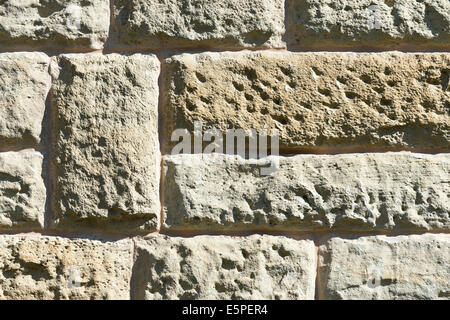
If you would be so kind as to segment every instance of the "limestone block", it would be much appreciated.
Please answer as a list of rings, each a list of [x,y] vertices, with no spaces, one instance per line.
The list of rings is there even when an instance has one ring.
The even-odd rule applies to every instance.
[[[138,240],[136,244],[136,254],[135,269],[138,270],[132,283],[135,289],[132,293],[132,299],[268,299],[314,299],[316,264],[316,248],[311,240],[296,240],[284,237],[264,236],[254,235],[249,237],[201,236],[190,238],[181,238],[162,236],[151,237],[146,240]]]
[[[42,126],[46,105],[46,101],[51,83],[51,78],[48,71],[50,60],[48,56],[42,53],[30,53],[21,52],[17,53],[0,53],[0,149],[5,151],[12,149],[19,148],[36,147],[41,141]]]
[[[44,226],[44,217],[46,198],[46,190],[42,176],[42,171],[43,157],[40,153],[31,151],[26,151],[22,152],[10,152],[0,153],[0,229],[9,229],[13,228],[20,229],[26,228],[39,229]]]
[[[286,0],[287,6],[287,40],[290,45],[295,46],[326,49],[339,47],[349,49],[356,47],[383,48],[383,49],[402,48],[417,50],[421,48],[428,49],[433,48],[450,49],[450,2],[446,0],[425,0],[421,1],[399,0]]]
[[[55,187],[55,212],[54,219],[57,227],[93,227],[112,230],[137,229],[153,230],[157,227],[159,212],[159,176],[160,160],[158,136],[158,87],[159,63],[155,55],[79,55],[60,55],[52,68],[54,72],[54,86],[53,103],[56,109],[55,130],[55,150],[53,159],[56,170]]]
[[[276,157],[260,160],[245,160],[237,156],[210,154],[164,156],[163,173],[163,201],[164,226],[172,230],[200,230],[205,232],[212,230],[283,230],[306,231],[349,230],[357,231],[382,230],[448,230],[450,226],[449,214],[450,176],[450,154],[429,155],[400,152],[396,153],[376,153],[329,155],[300,155],[292,157]],[[269,164],[269,159],[275,169],[271,175],[262,175],[261,169]]]
[[[446,53],[420,54],[394,52],[380,53],[295,53],[262,51],[254,52],[183,54],[166,59],[165,85],[168,90],[164,98],[163,117],[164,139],[169,143],[173,130],[185,128],[193,133],[194,121],[201,121],[204,130],[215,128],[224,134],[227,129],[278,129],[280,136],[280,147],[284,152],[337,153],[344,151],[384,151],[389,150],[450,151],[450,55]]]
[[[353,239],[332,238],[320,247],[319,270],[319,299],[377,299],[381,300],[404,299],[410,300],[415,299],[444,299],[448,300],[450,296],[449,271],[450,234],[426,234],[418,235],[390,237],[386,236],[372,236]]]
[[[0,45],[7,47],[19,47],[28,46],[34,49],[42,47],[61,48],[101,49],[108,35],[110,20],[110,9],[108,0],[73,0],[69,1],[63,0],[2,0],[0,4]]]
[[[78,299],[82,300],[119,299],[129,299],[129,283],[131,275],[132,245],[130,241],[124,240],[113,242],[103,242],[95,240],[70,239],[57,237],[21,236],[0,236],[0,300],[43,300]]]
[[[156,49],[169,48],[219,48],[262,47],[282,48],[286,45],[282,39],[284,32],[284,1],[280,0],[255,1],[249,0],[225,0],[219,1],[209,0],[180,1],[176,0],[115,0],[114,5],[114,27],[120,36],[118,40],[122,44]]]

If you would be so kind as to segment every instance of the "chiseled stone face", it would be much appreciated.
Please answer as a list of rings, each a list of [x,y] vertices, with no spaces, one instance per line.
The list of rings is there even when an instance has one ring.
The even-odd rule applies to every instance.
[[[185,128],[192,132],[195,120],[202,121],[204,130],[215,128],[224,134],[228,128],[257,129],[278,129],[280,136],[280,147],[286,151],[293,149],[310,153],[349,150],[409,150],[450,150],[450,55],[445,53],[427,54],[405,54],[397,52],[381,53],[312,53],[252,52],[184,54],[175,56],[166,60],[165,78],[167,91],[164,98],[164,138],[169,142],[174,129]]]
[[[320,256],[319,261],[319,299],[390,299],[421,299],[448,299],[450,291],[448,262],[450,249],[450,234],[426,234],[422,235],[398,236],[394,237],[382,236],[373,236],[350,239],[332,238],[319,248]]]
[[[39,229],[43,227],[44,223],[44,216],[46,197],[46,191],[41,174],[42,170],[43,157],[40,153],[31,151],[25,151],[21,152],[8,152],[0,153],[0,229],[25,228]]]
[[[36,147],[39,143],[41,139],[41,129],[44,116],[46,100],[51,83],[51,79],[48,69],[50,61],[49,57],[42,53],[31,53],[22,52],[18,53],[0,53],[0,150],[6,150],[10,148],[17,148]]]
[[[136,247],[135,270],[138,270],[131,285],[136,289],[131,294],[131,299],[289,299],[314,299],[314,292],[316,268],[316,249],[313,242],[308,240],[297,240],[281,237],[252,235],[248,237],[202,236],[191,238],[181,238],[161,236],[150,237],[146,240],[137,240]]]
[[[12,47],[30,46],[36,48],[44,46],[62,48],[81,47],[95,49],[101,49],[107,37],[110,21],[110,9],[108,0],[12,0],[5,0],[0,2],[0,43],[5,46]]]
[[[434,230],[449,229],[450,159],[450,154],[431,155],[403,152],[397,153],[352,154],[336,155],[300,155],[292,157],[274,157],[272,163],[279,168],[271,175],[261,176],[260,168],[267,165],[266,160],[244,160],[240,157],[219,155],[181,155],[164,157],[163,200],[164,223],[166,227],[175,230],[287,230],[305,231],[334,230]]]
[[[55,222],[58,227],[92,227],[111,230],[138,229],[154,230],[157,226],[159,211],[159,174],[160,160],[157,124],[159,62],[155,56],[137,54],[128,56],[115,54],[105,55],[75,55],[60,55],[51,69],[55,71],[53,102],[56,110],[54,163],[56,168],[55,204]]]
[[[280,0],[255,1],[249,0],[196,0],[190,1],[168,0],[116,0],[114,4],[114,14],[115,28],[117,28],[120,42],[125,44],[155,48],[178,48],[197,47],[220,48],[253,47],[272,47],[276,48],[285,47],[282,37],[284,33],[284,1]]]
[[[115,242],[104,242],[89,240],[72,240],[58,237],[18,236],[0,236],[0,300],[39,300],[80,299],[84,300],[95,299],[129,299],[129,283],[131,275],[132,244],[127,239]]]
[[[413,49],[422,48],[450,48],[450,2],[446,0],[425,0],[421,1],[401,0],[287,0],[287,6],[287,31],[288,45],[318,48],[331,47],[341,47],[350,49],[356,46],[365,46],[375,48],[392,48],[408,46]]]

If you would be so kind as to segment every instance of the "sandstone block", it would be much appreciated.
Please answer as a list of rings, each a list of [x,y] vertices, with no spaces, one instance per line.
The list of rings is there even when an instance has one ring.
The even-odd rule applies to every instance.
[[[406,54],[397,52],[379,53],[293,53],[264,51],[253,52],[183,54],[167,59],[166,86],[168,90],[164,100],[164,139],[169,142],[174,129],[185,128],[192,133],[195,120],[202,122],[204,130],[215,128],[224,134],[228,128],[242,129],[278,129],[280,136],[280,146],[284,152],[321,152],[332,153],[345,151],[428,150],[450,150],[450,55],[445,53],[427,54]],[[170,149],[163,152],[170,154]]]
[[[129,299],[129,284],[131,273],[132,250],[131,242],[126,240],[115,242],[105,242],[90,240],[72,240],[58,237],[18,236],[0,236],[0,300],[41,300],[80,299],[84,300],[97,299]]]
[[[44,216],[46,197],[46,191],[41,174],[43,158],[40,153],[29,151],[24,152],[10,152],[0,153],[0,229],[22,228],[26,227],[30,228],[39,229],[43,227],[44,223]]]
[[[99,226],[103,229],[141,229],[152,230],[157,227],[159,211],[159,173],[160,161],[157,123],[159,62],[155,56],[138,54],[127,56],[114,54],[106,55],[74,55],[60,55],[52,68],[54,72],[54,86],[53,103],[56,108],[54,165],[56,169],[55,194],[56,199],[54,219],[57,227],[92,227]]]
[[[146,240],[138,240],[136,246],[136,254],[135,269],[139,271],[131,282],[135,289],[132,293],[132,299],[287,299],[314,299],[316,264],[316,249],[313,242],[308,240],[297,240],[281,237],[253,235],[245,238],[218,236],[200,236],[192,238],[181,238],[161,236],[152,237]]]
[[[385,48],[389,49],[402,47],[411,49],[450,48],[450,2],[446,0],[427,0],[421,1],[397,0],[287,0],[287,40],[290,45],[295,46],[318,48],[336,47],[349,48],[356,47]]]
[[[39,143],[41,139],[41,133],[42,123],[44,116],[46,99],[51,83],[51,79],[48,69],[50,61],[49,57],[42,53],[29,53],[22,52],[18,53],[0,53],[0,150],[6,150],[12,148],[19,148],[36,147]]]
[[[336,230],[434,230],[449,229],[450,154],[429,155],[401,152],[393,153],[326,155],[302,155],[291,157],[275,157],[269,158],[277,169],[270,175],[261,175],[260,169],[268,164],[268,160],[245,160],[236,156],[214,154],[206,155],[187,155],[165,156],[163,168],[163,210],[165,227],[174,230],[286,230],[305,231]]]
[[[284,1],[280,0],[257,1],[247,0],[226,0],[222,1],[206,0],[183,1],[171,0],[116,0],[114,4],[114,26],[119,34],[119,43],[156,49],[167,48],[190,48],[200,47],[223,48],[250,47],[286,47],[281,37],[284,33]]]
[[[403,299],[409,300],[414,299],[449,299],[450,293],[448,260],[450,247],[450,234],[427,234],[418,235],[390,237],[384,236],[374,236],[351,239],[332,238],[320,247],[319,270],[319,299],[378,299],[382,300]]]
[[[82,48],[101,49],[108,35],[110,20],[110,9],[108,0],[73,0],[69,1],[63,0],[5,0],[0,2],[0,42],[3,47],[19,47],[28,46],[34,49],[42,47],[71,48]]]

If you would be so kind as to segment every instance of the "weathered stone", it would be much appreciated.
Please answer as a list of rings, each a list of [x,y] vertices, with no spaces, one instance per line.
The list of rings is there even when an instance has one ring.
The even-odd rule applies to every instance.
[[[127,239],[116,242],[105,242],[89,240],[72,240],[58,237],[20,236],[0,236],[0,299],[17,300],[23,300],[84,299],[129,299],[129,283],[131,275],[132,245]]]
[[[149,237],[146,241],[138,240],[136,246],[135,274],[131,282],[132,290],[131,299],[294,299],[314,299],[317,252],[312,240],[296,240],[284,237],[264,236],[254,235],[249,237],[201,236],[190,238],[178,238],[162,236]]]
[[[390,237],[386,236],[374,236],[351,239],[332,238],[319,248],[320,255],[319,262],[319,299],[381,299],[385,300],[398,299],[450,299],[449,269],[450,235],[446,234],[427,234],[418,235]]]
[[[265,127],[280,130],[280,146],[285,152],[293,149],[297,152],[342,152],[346,147],[348,151],[425,150],[450,151],[450,55],[445,53],[440,54],[405,54],[397,52],[383,53],[293,53],[264,51],[255,52],[184,54],[167,59],[166,86],[168,90],[164,99],[164,140],[169,141],[174,129],[185,128],[192,132],[195,120],[201,121],[204,130],[215,128],[224,134],[228,128],[261,129]]]
[[[35,147],[40,141],[41,130],[45,109],[45,103],[51,83],[51,79],[48,69],[50,58],[42,53],[28,53],[22,52],[20,53],[0,53],[0,150],[5,150],[9,148],[25,147]]]
[[[30,46],[34,49],[42,47],[73,48],[81,47],[95,49],[101,49],[108,35],[110,20],[110,9],[108,0],[20,0],[2,0],[0,4],[0,43],[2,48]]]
[[[288,43],[293,46],[316,48],[336,47],[349,48],[357,46],[365,46],[371,48],[402,48],[421,49],[439,48],[446,49],[450,48],[450,2],[446,0],[425,0],[421,1],[401,0],[287,0],[287,30],[286,34]]]
[[[0,153],[0,229],[21,228],[27,227],[41,229],[44,224],[44,216],[46,197],[46,191],[41,174],[43,158],[40,153],[29,151],[11,152]]]
[[[55,221],[58,227],[94,227],[100,223],[101,229],[144,229],[151,230],[157,228],[159,211],[159,177],[160,159],[157,124],[159,62],[155,56],[138,54],[125,56],[115,54],[105,55],[74,55],[60,55],[51,70],[55,69],[53,103],[56,110],[55,129],[55,154],[54,158],[56,173],[55,200],[56,198]]]
[[[272,157],[272,165],[279,166],[272,175],[261,176],[260,169],[267,164],[267,160],[245,160],[236,156],[214,154],[206,155],[181,155],[164,157],[163,200],[165,226],[174,230],[300,230],[305,231],[318,230],[432,230],[449,229],[450,196],[450,154],[428,155],[405,152],[395,153],[328,155],[301,155],[293,157]]]
[[[225,0],[221,1],[207,0],[180,1],[176,0],[116,0],[114,4],[114,15],[115,27],[119,34],[119,41],[128,45],[141,46],[155,48],[177,48],[200,47],[220,48],[253,47],[272,47],[276,48],[285,47],[282,37],[284,33],[284,0],[257,1],[247,0]]]

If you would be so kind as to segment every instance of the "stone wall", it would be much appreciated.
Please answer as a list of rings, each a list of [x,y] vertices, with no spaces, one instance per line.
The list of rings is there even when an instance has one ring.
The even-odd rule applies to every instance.
[[[0,0],[0,299],[450,299],[450,1],[444,0],[109,0]],[[279,156],[258,159],[240,157],[224,150],[216,154],[201,154],[196,147],[187,154],[171,154],[177,142],[170,138],[182,128],[195,140],[197,123],[223,137],[230,129],[279,131]],[[277,169],[269,175],[261,175],[260,168],[275,158]]]

